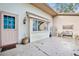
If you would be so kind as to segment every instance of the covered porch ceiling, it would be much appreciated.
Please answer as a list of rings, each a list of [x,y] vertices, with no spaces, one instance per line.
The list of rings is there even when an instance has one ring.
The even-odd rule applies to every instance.
[[[51,8],[47,3],[31,3],[32,5],[36,7],[49,14],[52,16],[59,16],[57,15],[62,16],[79,16],[79,13],[58,13],[58,12],[53,9],[55,8]]]
[[[44,3],[31,3],[32,5],[36,7],[49,14],[53,16],[55,16],[59,14],[56,12],[46,4]]]

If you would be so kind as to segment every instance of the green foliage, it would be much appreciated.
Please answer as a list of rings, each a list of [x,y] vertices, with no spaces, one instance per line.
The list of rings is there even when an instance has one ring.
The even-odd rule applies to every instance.
[[[60,6],[60,11],[58,12],[67,12],[65,13],[70,12],[74,12],[74,4],[73,3],[67,4],[63,4],[65,3],[61,4],[63,3],[59,4]]]
[[[53,9],[60,13],[75,13],[75,12],[79,13],[79,3],[48,3],[49,6]]]

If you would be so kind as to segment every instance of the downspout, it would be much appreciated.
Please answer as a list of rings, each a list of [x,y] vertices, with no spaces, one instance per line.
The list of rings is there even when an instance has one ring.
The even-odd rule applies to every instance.
[[[56,35],[55,31],[56,27],[55,29],[55,22],[54,21],[56,16],[52,16],[53,20],[52,23],[53,21],[52,32],[52,36],[56,36],[55,33]]]
[[[49,37],[52,37],[53,36],[53,32],[54,24],[54,17],[52,15],[52,26],[50,28],[50,33]]]

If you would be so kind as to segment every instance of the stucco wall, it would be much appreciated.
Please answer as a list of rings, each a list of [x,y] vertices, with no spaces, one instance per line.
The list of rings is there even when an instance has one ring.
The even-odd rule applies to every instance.
[[[10,12],[16,14],[19,16],[19,20],[18,20],[18,29],[20,29],[18,30],[18,35],[19,37],[18,37],[18,42],[20,43],[22,38],[24,38],[25,36],[27,36],[27,33],[28,31],[27,31],[27,26],[26,26],[27,24],[25,25],[23,24],[23,20],[26,14],[26,11],[29,11],[29,12],[39,15],[39,16],[45,17],[45,18],[50,19],[50,21],[51,22],[49,27],[52,25],[52,17],[46,13],[39,9],[31,5],[31,4],[23,4],[21,3],[21,4],[12,4],[10,3],[10,4],[8,4],[6,3],[6,4],[0,4],[0,9],[1,11],[7,11],[7,12]],[[43,35],[42,37],[44,37]],[[40,34],[39,34],[40,35]],[[39,36],[40,37],[40,36]]]
[[[77,34],[79,35],[79,16],[56,16],[54,19],[54,26],[56,26],[58,31],[58,32],[62,32],[63,31],[62,27],[64,26],[62,25],[73,25],[73,27],[74,27],[72,31],[73,31],[74,35]]]

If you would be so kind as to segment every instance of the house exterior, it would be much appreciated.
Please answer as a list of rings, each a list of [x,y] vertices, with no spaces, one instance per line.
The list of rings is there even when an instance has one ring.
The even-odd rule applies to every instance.
[[[45,4],[39,3],[41,4],[35,4],[37,3],[32,4],[24,3],[18,3],[20,4],[16,3],[12,3],[8,4],[7,3],[4,3],[0,4],[0,11],[3,11],[11,13],[18,15],[17,24],[19,24],[15,26],[18,28],[17,33],[18,33],[16,37],[17,37],[16,43],[21,43],[23,38],[28,37],[29,41],[32,42],[39,40],[46,39],[44,38],[49,38],[50,32],[54,33],[52,30],[55,28],[58,30],[55,32],[60,33],[61,33],[65,31],[71,31],[73,34],[73,38],[75,34],[76,35],[79,35],[79,29],[78,31],[79,27],[78,24],[79,26],[79,22],[78,18],[79,20],[79,15],[77,14],[64,14],[66,15],[62,14],[63,15],[59,14],[58,14],[52,9]],[[67,26],[65,25],[71,25],[74,27],[71,29],[64,30],[63,27],[63,26]],[[7,39],[8,43],[11,41]]]
[[[45,12],[42,10],[31,4],[22,3],[16,4],[18,3],[14,3],[6,4],[8,3],[4,3],[0,4],[0,11],[3,11],[11,13],[18,15],[18,19],[16,19],[18,24],[19,25],[16,25],[18,29],[17,31],[18,35],[17,33],[18,36],[15,36],[19,38],[15,41],[18,41],[15,43],[21,43],[23,38],[26,37],[30,36],[29,39],[30,37],[30,42],[32,42],[43,39],[48,38],[50,33],[50,27],[52,27],[53,23],[53,19],[51,15],[46,12]],[[46,22],[47,24],[47,30],[43,30],[44,28],[44,24],[39,27],[43,28],[38,31],[37,29],[37,31],[33,31],[33,21],[34,19],[38,20],[41,21],[39,20],[44,21],[41,23]],[[24,19],[26,19],[25,24],[24,23]],[[7,39],[8,43],[10,42],[9,38],[8,41]],[[29,17],[27,17],[28,14]]]

